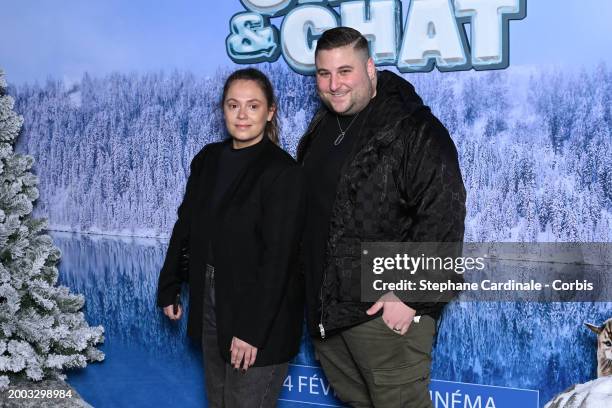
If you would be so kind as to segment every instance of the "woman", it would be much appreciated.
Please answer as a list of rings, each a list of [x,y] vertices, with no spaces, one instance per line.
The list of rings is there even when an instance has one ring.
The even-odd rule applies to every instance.
[[[271,407],[275,405],[288,368],[288,361],[298,352],[302,328],[303,308],[302,278],[295,265],[302,208],[301,191],[297,165],[289,155],[276,145],[278,139],[277,108],[272,87],[266,76],[256,69],[249,68],[234,72],[227,80],[223,89],[222,104],[227,131],[231,137],[227,141],[206,145],[193,159],[184,199],[178,210],[178,218],[173,230],[166,257],[159,279],[157,303],[171,320],[181,319],[182,309],[174,303],[183,281],[189,282],[190,302],[188,322],[188,336],[202,339],[207,394],[210,407]]]

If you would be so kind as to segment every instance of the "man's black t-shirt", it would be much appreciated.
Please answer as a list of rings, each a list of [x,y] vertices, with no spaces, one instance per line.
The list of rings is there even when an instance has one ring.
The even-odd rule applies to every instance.
[[[303,244],[304,266],[307,272],[312,276],[319,287],[322,279],[325,262],[325,252],[329,229],[329,224],[333,209],[337,186],[342,168],[353,149],[362,129],[370,109],[376,97],[358,115],[340,116],[330,111],[319,124],[303,163],[304,175],[308,201]],[[341,132],[340,126],[346,132],[341,141],[337,141],[338,137]]]

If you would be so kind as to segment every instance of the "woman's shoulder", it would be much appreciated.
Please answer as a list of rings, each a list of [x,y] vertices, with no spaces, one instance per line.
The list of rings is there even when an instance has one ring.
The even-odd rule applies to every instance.
[[[274,143],[270,142],[268,144],[270,155],[271,161],[278,166],[283,168],[297,166],[297,162],[290,154]]]
[[[299,185],[301,178],[301,168],[293,157],[287,152],[275,144],[270,142],[268,151],[269,153],[265,165],[265,169],[262,173],[262,178],[264,184],[275,185],[283,188],[290,189]]]
[[[192,160],[192,162],[199,162],[203,160],[207,156],[213,154],[217,154],[221,151],[223,146],[229,142],[227,140],[223,140],[223,141],[208,143],[196,154]]]

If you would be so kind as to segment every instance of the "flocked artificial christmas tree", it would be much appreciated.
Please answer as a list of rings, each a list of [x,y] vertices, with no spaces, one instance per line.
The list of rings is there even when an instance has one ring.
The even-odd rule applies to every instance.
[[[33,157],[14,153],[13,148],[23,121],[13,110],[14,99],[6,94],[6,84],[3,73],[0,69],[0,390],[7,388],[11,379],[21,379],[40,380],[67,368],[85,367],[87,362],[100,361],[105,357],[95,346],[103,341],[103,327],[89,327],[80,311],[84,304],[83,296],[70,293],[68,288],[57,285],[58,271],[56,266],[60,257],[60,251],[54,245],[50,236],[45,234],[46,221],[31,217],[34,200],[38,199],[37,178],[29,171],[33,163]]]

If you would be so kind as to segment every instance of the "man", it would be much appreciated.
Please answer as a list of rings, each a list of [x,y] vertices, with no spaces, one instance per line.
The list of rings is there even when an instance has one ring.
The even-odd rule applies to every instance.
[[[308,321],[317,357],[339,398],[354,407],[432,407],[428,391],[432,344],[443,303],[403,303],[390,291],[373,304],[360,301],[360,242],[461,242],[463,238],[465,211],[465,192],[458,164],[456,149],[445,128],[422,102],[410,83],[389,71],[377,72],[365,38],[355,29],[341,27],[326,31],[318,41],[315,54],[317,90],[323,105],[313,119],[298,148],[298,161],[303,165],[309,199],[303,250],[303,259],[307,287]]]

